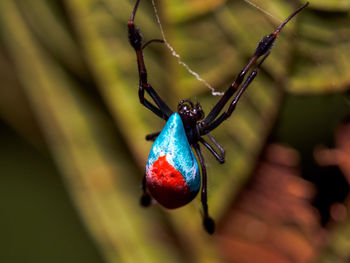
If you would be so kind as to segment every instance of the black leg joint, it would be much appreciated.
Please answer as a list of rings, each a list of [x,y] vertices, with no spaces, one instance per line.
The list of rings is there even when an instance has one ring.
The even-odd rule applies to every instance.
[[[233,84],[232,86],[234,87],[234,85],[241,84],[243,81],[246,73],[245,71],[241,71],[236,80]]]
[[[151,203],[152,198],[151,197],[147,192],[146,181],[146,175],[144,175],[142,182],[142,191],[143,191],[142,195],[140,199],[140,205],[144,207],[148,207]]]
[[[144,104],[145,99],[144,96],[144,89],[140,84],[138,92],[139,98],[140,103],[143,104]]]
[[[149,88],[150,85],[147,82],[147,73],[145,69],[144,70],[140,70],[140,79],[141,83],[143,86],[143,88],[147,88],[145,89]]]
[[[141,197],[140,200],[140,204],[142,207],[146,207],[150,206],[151,202],[152,199],[151,199],[150,195],[146,192],[144,192]]]
[[[203,226],[207,233],[209,234],[213,234],[215,231],[215,221],[210,217],[208,216],[203,218]]]
[[[275,34],[271,34],[266,36],[258,43],[258,45],[254,55],[258,57],[259,57],[269,52],[273,46],[274,44],[275,38],[276,40],[276,36]]]
[[[129,41],[132,47],[136,50],[141,50],[143,38],[141,33],[139,29],[132,23],[134,22],[129,22],[128,27],[128,35]]]

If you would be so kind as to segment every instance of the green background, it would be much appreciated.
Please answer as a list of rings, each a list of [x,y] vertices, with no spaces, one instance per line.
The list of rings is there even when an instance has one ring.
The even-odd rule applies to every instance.
[[[216,240],[206,235],[200,226],[199,199],[181,209],[169,212],[156,206],[146,210],[139,207],[140,184],[150,144],[144,141],[144,135],[159,130],[164,123],[139,104],[137,93],[138,78],[135,55],[127,40],[127,23],[134,3],[127,0],[54,1],[34,0],[5,0],[0,3],[0,72],[1,76],[0,99],[1,136],[0,151],[0,237],[0,262],[164,262],[165,257],[168,262],[222,262]],[[350,57],[350,2],[324,0],[313,3],[283,30],[260,74],[244,96],[234,115],[212,134],[227,150],[227,163],[221,166],[206,152],[209,180],[209,205],[213,216],[219,225],[236,196],[248,181],[268,138],[286,143],[299,150],[303,159],[309,159],[314,145],[323,144],[333,148],[333,128],[349,113]],[[265,15],[243,1],[208,0],[204,1],[169,0],[157,4],[167,38],[186,63],[220,91],[225,89],[248,60],[261,37],[273,31],[277,24],[300,5],[300,1],[253,1],[275,17]],[[145,59],[151,83],[173,110],[180,99],[189,98],[200,102],[206,114],[218,99],[206,88],[177,63],[164,46],[155,43],[145,50]],[[331,230],[330,240],[320,257],[320,262],[336,262],[349,257],[348,222]],[[142,1],[135,22],[141,29],[146,40],[160,37],[150,1]]]

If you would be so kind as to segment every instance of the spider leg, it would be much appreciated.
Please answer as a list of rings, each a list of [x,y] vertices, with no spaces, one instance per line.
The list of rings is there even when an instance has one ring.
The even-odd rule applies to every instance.
[[[224,94],[202,122],[201,121],[201,125],[205,130],[205,127],[211,123],[219,114],[223,108],[229,100],[237,90],[244,79],[245,76],[249,70],[254,64],[258,58],[258,56],[254,55],[249,61],[248,63],[243,69],[240,73],[235,80],[225,92]]]
[[[140,202],[141,206],[146,207],[148,207],[151,203],[152,198],[151,197],[148,193],[147,191],[146,182],[146,175],[144,175],[142,182],[142,191],[143,191],[142,195],[140,199]]]
[[[142,50],[146,48],[149,44],[156,42],[160,43],[164,43],[164,40],[160,39],[153,39],[146,42],[146,43],[142,45]]]
[[[205,229],[209,234],[213,234],[215,230],[215,223],[213,219],[209,216],[207,200],[207,176],[205,164],[203,156],[201,152],[199,144],[196,144],[193,146],[195,150],[199,160],[201,166],[202,178],[201,202],[202,203],[203,211],[203,225]]]
[[[136,53],[138,66],[139,76],[139,92],[138,92],[140,103],[149,109],[154,113],[165,120],[167,120],[173,112],[167,105],[160,97],[148,82],[147,77],[147,73],[146,68],[143,57],[143,48],[152,42],[161,42],[158,40],[152,40],[148,42],[143,45],[142,35],[139,29],[135,26],[134,21],[135,16],[140,0],[137,0],[134,8],[128,23],[128,31],[129,41],[131,45],[134,49]],[[145,91],[149,94],[158,107],[153,104],[144,97],[144,93]]]
[[[236,107],[237,104],[242,95],[247,88],[255,78],[259,72],[261,65],[268,56],[270,53],[269,51],[263,58],[258,65],[249,75],[243,84],[242,88],[239,91],[232,101],[227,110],[223,113],[214,121],[207,126],[205,132],[209,132],[216,128],[218,126],[225,120],[229,117],[230,117]]]
[[[255,52],[247,64],[241,71],[234,81],[226,91],[222,97],[212,109],[204,120],[200,124],[200,130],[202,135],[207,133],[207,126],[211,124],[217,117],[221,111],[228,101],[238,89],[244,80],[247,73],[253,66],[260,57],[264,56],[269,53],[274,44],[275,40],[280,32],[287,23],[296,15],[306,7],[310,3],[306,2],[306,3],[290,15],[274,32],[262,38],[263,39],[259,42]]]
[[[224,160],[225,157],[225,151],[223,147],[216,141],[212,135],[208,133],[207,135],[209,138],[219,150],[221,155]]]
[[[148,141],[155,141],[155,140],[158,136],[160,134],[160,130],[159,132],[157,132],[150,134],[146,135],[145,139]]]
[[[200,137],[199,141],[210,151],[220,164],[223,164],[225,161],[225,153],[223,148],[214,140],[216,142],[214,143],[219,150],[220,152],[220,154],[215,151],[213,147],[202,138]],[[215,138],[210,137],[213,139]],[[212,141],[213,143],[213,140]]]

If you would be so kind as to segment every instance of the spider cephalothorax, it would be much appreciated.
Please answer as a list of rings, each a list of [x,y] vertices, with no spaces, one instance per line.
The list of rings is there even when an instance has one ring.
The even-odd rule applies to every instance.
[[[201,106],[198,102],[194,105],[192,101],[190,100],[181,100],[178,105],[178,112],[183,120],[185,127],[188,122],[189,126],[190,124],[195,123],[204,118],[204,113]]]
[[[190,100],[181,100],[178,105],[178,112],[180,116],[183,123],[187,138],[190,144],[197,142],[200,136],[200,132],[197,128],[197,123],[204,118],[204,113],[201,106],[198,102],[194,105],[192,101]]]
[[[162,205],[167,208],[176,208],[184,205],[191,201],[200,190],[203,213],[203,225],[208,233],[213,233],[215,228],[214,220],[209,215],[207,200],[207,177],[204,159],[200,149],[199,142],[210,151],[219,163],[224,163],[225,155],[224,148],[209,134],[232,114],[243,93],[256,77],[263,62],[269,55],[277,36],[287,22],[308,5],[308,2],[293,13],[272,33],[263,38],[259,43],[252,57],[207,116],[205,116],[200,104],[187,100],[180,101],[178,105],[178,111],[174,113],[160,97],[148,82],[146,68],[143,57],[143,49],[153,42],[163,42],[163,40],[153,39],[143,44],[141,32],[134,24],[135,15],[140,0],[137,1],[128,24],[129,36],[129,41],[136,53],[139,73],[139,99],[142,104],[158,116],[166,121],[166,125],[161,132],[157,132],[146,136],[146,140],[155,140],[149,155],[146,167],[146,174],[142,183],[143,193],[140,203],[145,206],[150,204],[151,196]],[[145,90],[156,104],[154,104],[144,97]],[[236,92],[226,111],[222,110]],[[212,144],[210,144],[203,138],[205,134]],[[194,148],[197,157],[192,153]]]

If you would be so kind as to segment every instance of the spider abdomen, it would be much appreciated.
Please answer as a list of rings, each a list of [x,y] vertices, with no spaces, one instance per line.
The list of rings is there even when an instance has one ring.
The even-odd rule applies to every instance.
[[[153,198],[166,208],[175,208],[180,207],[190,202],[197,194],[200,188],[201,181],[200,176],[199,167],[186,136],[185,130],[179,113],[174,113],[168,120],[164,128],[155,141],[150,152],[146,168],[146,184],[149,191]]]
[[[165,156],[160,156],[156,162],[150,168],[147,172],[146,183],[148,188],[154,199],[155,199],[162,205],[167,208],[176,208],[184,205],[191,201],[196,195],[198,191],[191,191],[188,186],[182,174],[178,170],[168,163]]]

